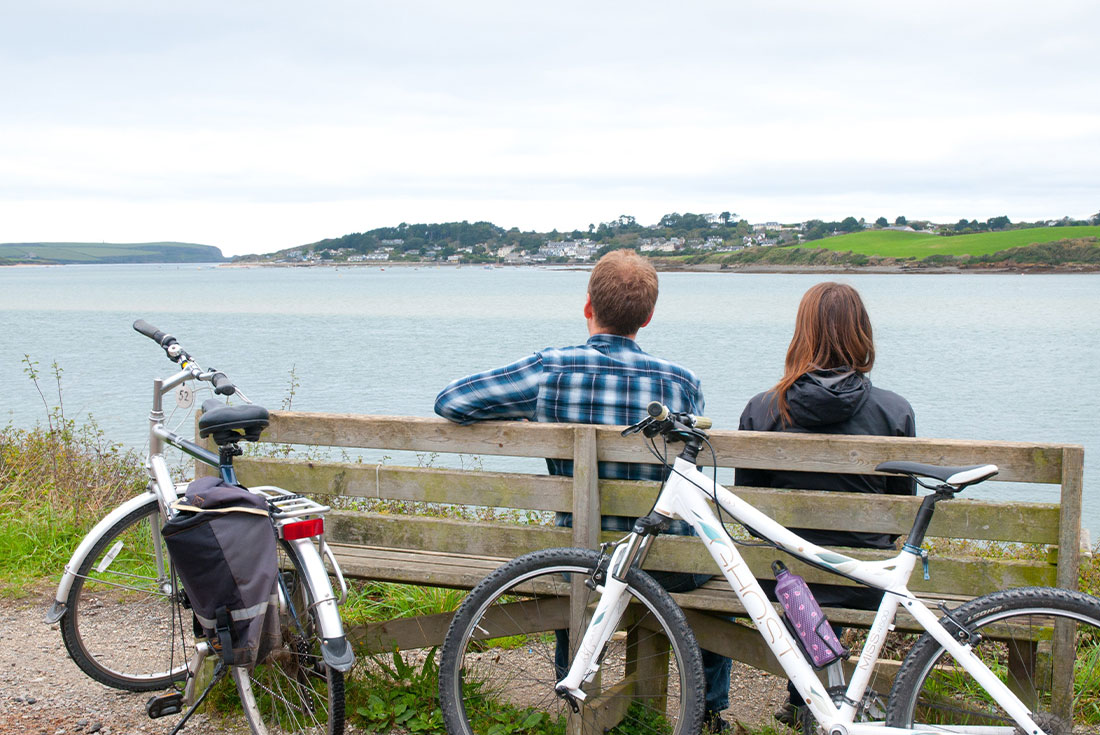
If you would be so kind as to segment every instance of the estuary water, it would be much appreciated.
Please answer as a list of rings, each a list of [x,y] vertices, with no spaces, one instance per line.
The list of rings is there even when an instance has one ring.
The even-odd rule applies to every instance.
[[[45,419],[44,402],[25,373],[24,354],[38,363],[47,402],[57,403],[49,365],[55,361],[62,369],[62,404],[69,417],[93,416],[109,438],[138,448],[144,444],[152,377],[167,375],[172,367],[158,348],[130,328],[138,317],[173,333],[201,364],[225,370],[255,402],[277,409],[293,393],[293,407],[299,410],[430,416],[435,395],[451,378],[507,363],[537,349],[586,341],[582,310],[588,273],[574,270],[463,267],[249,268],[184,265],[116,265],[0,268],[0,422],[26,427]],[[661,295],[653,322],[638,335],[642,348],[690,367],[702,378],[707,413],[719,428],[736,428],[745,401],[778,380],[800,295],[815,282],[840,279],[859,289],[872,316],[878,354],[872,382],[904,395],[915,407],[918,434],[925,437],[1079,443],[1085,447],[1085,527],[1100,538],[1100,396],[1095,377],[1100,354],[1100,275],[843,275],[661,273]],[[1056,488],[988,483],[967,494],[1038,500],[1056,500]]]

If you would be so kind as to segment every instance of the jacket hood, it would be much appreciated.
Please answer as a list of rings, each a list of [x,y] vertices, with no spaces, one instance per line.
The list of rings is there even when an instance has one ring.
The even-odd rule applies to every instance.
[[[865,374],[843,369],[809,372],[800,377],[787,392],[786,397],[792,421],[797,425],[808,428],[827,426],[848,420],[862,408],[870,395],[871,381]]]

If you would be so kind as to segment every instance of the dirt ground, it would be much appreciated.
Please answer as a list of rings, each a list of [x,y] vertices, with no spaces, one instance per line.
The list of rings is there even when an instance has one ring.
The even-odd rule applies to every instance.
[[[50,595],[43,592],[27,598],[16,600],[0,598],[0,733],[39,735],[85,734],[122,735],[138,734],[167,735],[177,723],[175,716],[152,721],[145,713],[145,703],[151,694],[117,691],[93,681],[73,664],[63,646],[58,625],[46,625],[43,619]],[[724,716],[731,722],[738,721],[751,729],[775,722],[770,718],[786,697],[785,683],[777,678],[735,663],[731,684],[731,706]],[[189,735],[216,735],[248,731],[243,723],[212,722],[197,714],[183,731]]]

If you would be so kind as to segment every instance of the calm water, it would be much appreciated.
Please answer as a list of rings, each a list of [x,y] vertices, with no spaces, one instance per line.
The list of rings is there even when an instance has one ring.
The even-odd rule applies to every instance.
[[[254,401],[277,408],[288,392],[292,367],[299,382],[293,406],[301,410],[430,416],[435,393],[453,377],[503,364],[538,348],[583,342],[587,337],[581,312],[588,273],[558,270],[461,268],[259,269],[144,265],[0,268],[0,421],[29,426],[44,417],[44,408],[20,361],[28,353],[43,369],[56,360],[63,369],[64,406],[69,415],[92,414],[113,439],[141,447],[152,379],[172,367],[153,344],[130,330],[139,316],[176,335],[201,364],[218,366],[236,380]],[[859,275],[842,277],[861,291],[872,317],[879,352],[873,382],[905,395],[915,407],[919,436],[1080,443],[1086,448],[1084,524],[1100,537],[1100,395],[1093,376],[1100,361],[1100,275]],[[810,275],[686,274],[661,274],[661,295],[654,321],[639,335],[642,348],[692,367],[702,379],[708,412],[719,428],[734,428],[746,400],[778,379],[799,298],[811,284],[829,278]],[[1043,500],[1055,498],[1050,488],[1001,484],[984,490],[986,494]]]

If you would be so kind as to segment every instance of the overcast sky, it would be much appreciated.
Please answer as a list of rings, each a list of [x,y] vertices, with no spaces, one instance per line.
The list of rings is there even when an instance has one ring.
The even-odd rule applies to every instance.
[[[199,0],[177,3],[122,0],[0,2],[0,241],[186,241],[217,245],[227,254],[264,252],[397,223],[488,220],[507,228],[572,230],[629,213],[646,225],[668,212],[733,212],[751,221],[908,215],[940,221],[1007,215],[1015,221],[1070,215],[1080,218],[1100,211],[1100,4],[1095,0],[968,2],[737,2],[490,2]]]

